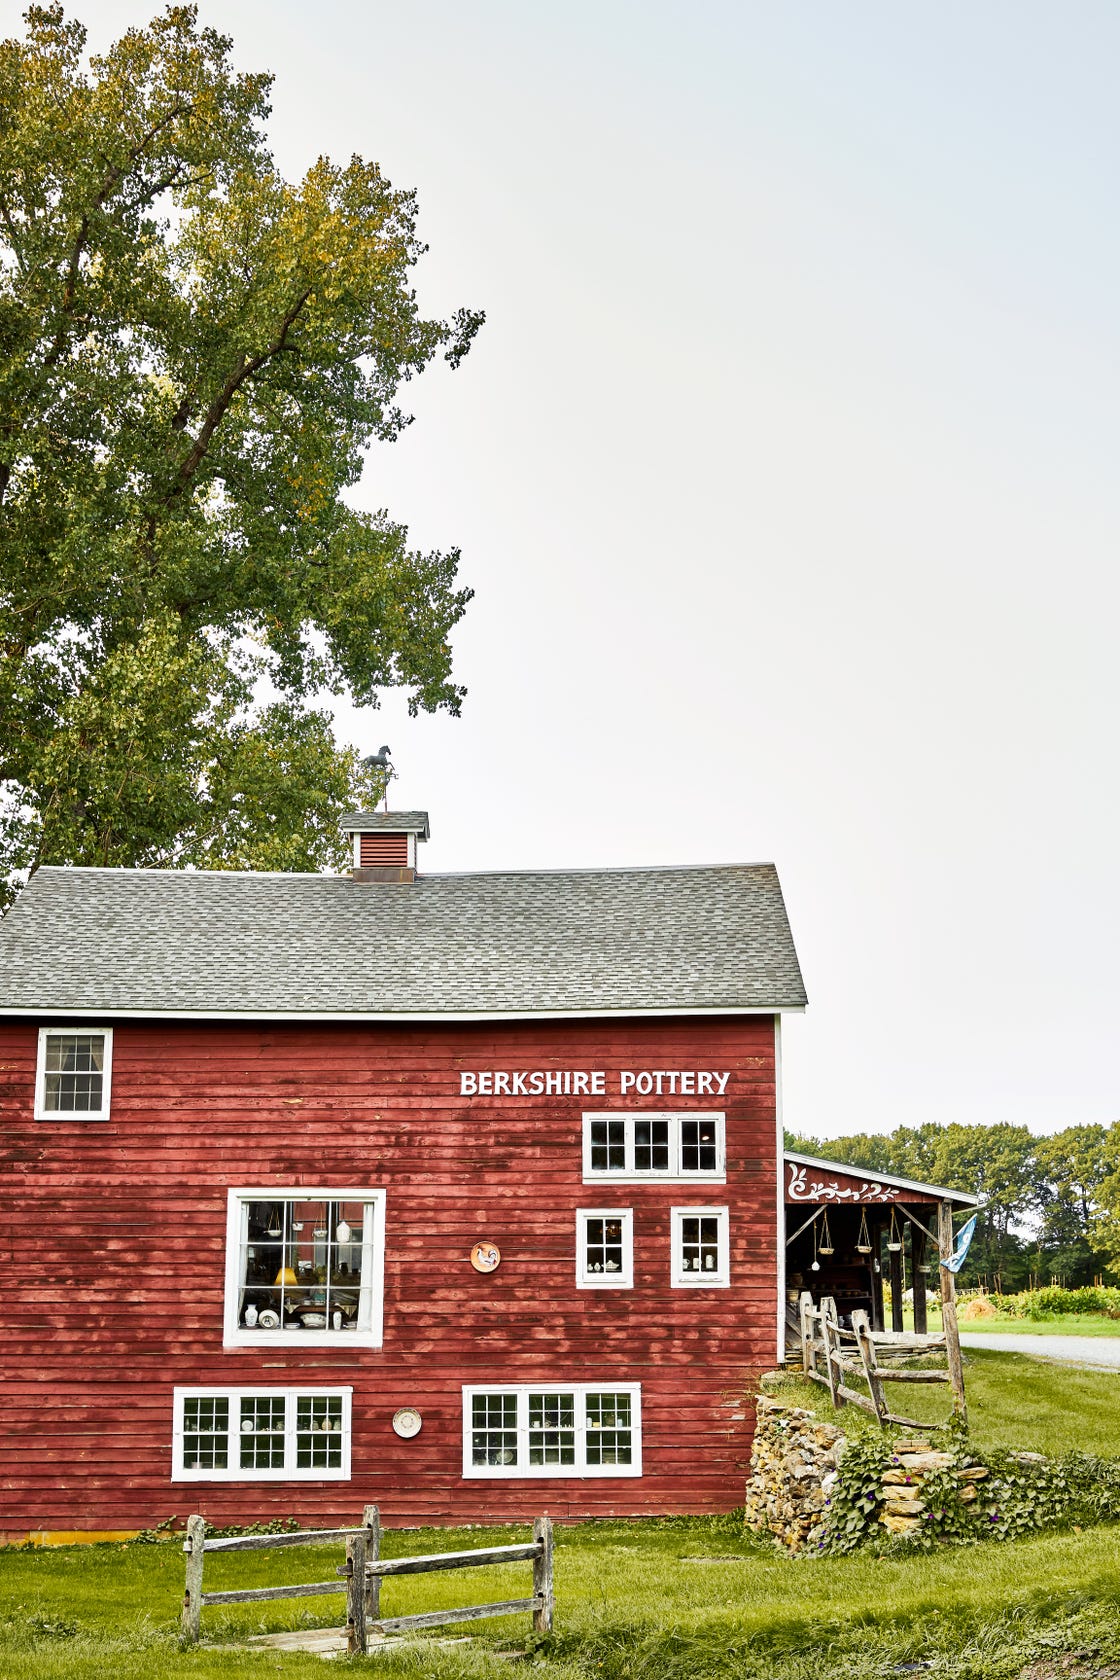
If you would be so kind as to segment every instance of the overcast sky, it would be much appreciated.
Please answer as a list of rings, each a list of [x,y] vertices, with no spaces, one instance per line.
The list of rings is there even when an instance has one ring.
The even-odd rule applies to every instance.
[[[373,452],[358,498],[407,522],[418,547],[463,548],[462,576],[478,593],[456,640],[458,675],[470,691],[462,719],[410,719],[397,696],[378,714],[339,713],[340,731],[369,749],[388,742],[401,772],[393,802],[431,810],[430,870],[774,860],[779,868],[811,1002],[785,1029],[786,1123],[817,1135],[935,1121],[1024,1121],[1041,1130],[1120,1116],[1117,736],[1117,332],[1120,9],[1112,1],[941,0],[941,4],[490,0],[202,0],[201,17],[233,35],[241,64],[276,72],[272,142],[284,171],[297,175],[320,153],[376,157],[395,184],[416,187],[429,251],[418,284],[429,312],[481,305],[489,320],[461,372],[432,371],[407,393],[418,419],[399,444]],[[73,8],[101,43],[155,7],[90,0]],[[19,29],[19,6],[2,1],[5,34]]]

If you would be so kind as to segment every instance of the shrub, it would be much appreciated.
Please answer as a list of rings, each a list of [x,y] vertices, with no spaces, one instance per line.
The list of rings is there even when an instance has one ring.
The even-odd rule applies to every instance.
[[[1052,1285],[1015,1295],[1001,1297],[999,1303],[1000,1310],[1007,1315],[1035,1320],[1066,1314],[1094,1314],[1120,1319],[1120,1286],[1088,1286],[1072,1290]]]

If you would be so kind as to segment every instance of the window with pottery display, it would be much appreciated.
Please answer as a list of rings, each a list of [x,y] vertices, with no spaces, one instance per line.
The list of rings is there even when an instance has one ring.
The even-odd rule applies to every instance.
[[[350,1388],[330,1389],[176,1389],[173,1429],[173,1480],[300,1479],[346,1479],[350,1472]]]
[[[575,1384],[546,1389],[525,1387],[464,1390],[464,1477],[539,1476],[635,1476],[641,1474],[640,1416],[640,1386],[629,1383],[606,1390]]]
[[[356,1339],[375,1346],[380,1343],[384,1193],[363,1191],[269,1192],[231,1191],[227,1267],[226,1344],[243,1346],[275,1340],[326,1343]]]

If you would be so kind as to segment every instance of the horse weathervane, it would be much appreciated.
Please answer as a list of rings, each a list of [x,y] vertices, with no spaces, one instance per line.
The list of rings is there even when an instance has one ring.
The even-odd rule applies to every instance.
[[[388,790],[390,781],[395,777],[396,773],[390,759],[391,749],[386,745],[382,745],[376,754],[371,755],[362,760],[362,767],[383,773],[385,777],[384,788],[384,809],[388,813]]]

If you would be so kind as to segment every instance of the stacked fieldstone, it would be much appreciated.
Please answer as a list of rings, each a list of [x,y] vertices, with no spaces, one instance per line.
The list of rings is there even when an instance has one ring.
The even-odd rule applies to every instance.
[[[792,1553],[818,1547],[824,1536],[828,1505],[845,1440],[842,1430],[819,1420],[811,1412],[761,1396],[757,1402],[757,1423],[751,1459],[752,1474],[746,1486],[745,1524],[757,1533],[770,1533],[777,1543]]]
[[[770,1533],[779,1546],[792,1553],[818,1549],[825,1537],[830,1501],[847,1438],[839,1428],[820,1421],[813,1413],[761,1395],[757,1403],[757,1425],[745,1502],[745,1525],[756,1533]],[[961,1467],[952,1454],[933,1449],[927,1439],[907,1438],[894,1441],[889,1462],[882,1475],[882,1496],[876,1520],[892,1534],[907,1535],[920,1527],[926,1507],[922,1494],[926,1477],[951,1471],[959,1486],[959,1497],[965,1504],[978,1498],[975,1484],[990,1474],[985,1466]]]
[[[914,1532],[921,1524],[926,1505],[923,1496],[925,1478],[932,1474],[951,1470],[959,1485],[958,1499],[965,1504],[978,1498],[975,1483],[989,1476],[988,1469],[981,1465],[959,1468],[952,1454],[932,1449],[929,1440],[901,1439],[893,1442],[891,1462],[882,1477],[883,1497],[878,1520],[890,1533],[904,1535]]]

